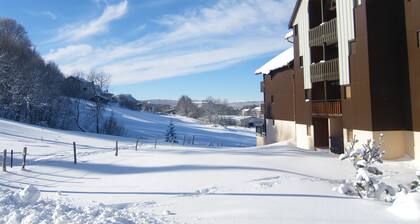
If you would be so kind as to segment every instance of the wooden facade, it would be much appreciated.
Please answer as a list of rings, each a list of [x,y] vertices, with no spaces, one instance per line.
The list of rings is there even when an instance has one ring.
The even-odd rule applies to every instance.
[[[298,0],[288,27],[295,31],[293,40],[294,52],[293,69],[282,69],[264,79],[263,87],[266,115],[269,119],[293,121],[297,126],[306,128],[296,128],[295,140],[299,146],[299,136],[312,137],[312,147],[326,147],[335,148],[335,152],[340,152],[335,144],[340,141],[341,149],[347,139],[344,133],[356,131],[373,137],[377,132],[387,132],[395,142],[397,136],[401,135],[401,145],[406,139],[415,142],[405,147],[412,148],[419,144],[414,136],[420,131],[420,62],[420,0],[387,1],[373,0],[352,1],[346,0],[336,0],[333,8],[332,0]],[[407,153],[414,157],[420,158],[418,149],[412,149],[413,153]],[[389,158],[401,156],[390,149]],[[389,144],[390,148],[395,147],[395,143]],[[297,133],[304,129],[305,134]]]

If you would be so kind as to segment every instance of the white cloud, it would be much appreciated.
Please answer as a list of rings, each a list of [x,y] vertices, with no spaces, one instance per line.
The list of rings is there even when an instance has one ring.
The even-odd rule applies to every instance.
[[[48,11],[44,11],[42,12],[41,13],[41,14],[48,17],[53,20],[56,20],[57,18],[56,14],[52,13],[54,12]]]
[[[78,58],[81,57],[89,55],[93,50],[93,49],[94,48],[89,45],[83,44],[79,45],[70,45],[66,47],[51,51],[46,55],[44,57],[45,60],[50,61],[55,61],[68,62]]]
[[[109,72],[113,75],[113,84],[125,84],[191,74],[218,69],[288,47],[286,42],[281,39],[287,31],[287,25],[295,0],[219,0],[214,6],[204,7],[178,15],[165,16],[156,23],[167,31],[156,33],[150,33],[134,41],[122,44],[97,47],[84,56],[77,57],[73,60],[56,60],[64,72],[69,73],[75,69],[80,70],[89,70],[93,68]]]
[[[99,17],[85,23],[77,25],[68,25],[63,28],[58,30],[58,35],[50,42],[69,41],[76,41],[98,34],[102,33],[108,30],[109,23],[122,17],[127,13],[128,7],[128,0],[124,0],[118,4],[112,5],[107,5],[103,12]]]

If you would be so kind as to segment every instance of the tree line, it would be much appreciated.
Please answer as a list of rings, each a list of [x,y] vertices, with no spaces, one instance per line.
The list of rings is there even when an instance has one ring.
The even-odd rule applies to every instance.
[[[233,108],[233,107],[229,106],[227,100],[222,100],[211,97],[207,97],[206,100],[202,101],[200,105],[196,105],[190,97],[183,95],[179,99],[175,108],[175,113],[179,115],[198,119],[198,118],[214,124],[229,125],[235,125],[230,123],[229,124],[230,119],[225,119],[224,116],[229,115],[239,115],[239,110]]]
[[[102,72],[93,71],[89,73],[77,72],[73,74],[71,78],[66,78],[54,62],[45,62],[30,40],[24,27],[11,18],[0,18],[0,117],[22,122],[63,129],[87,131],[111,134],[120,134],[124,131],[117,123],[112,114],[106,117],[103,113],[105,99],[103,95],[107,92],[110,82],[110,75]],[[86,124],[95,124],[90,126]]]

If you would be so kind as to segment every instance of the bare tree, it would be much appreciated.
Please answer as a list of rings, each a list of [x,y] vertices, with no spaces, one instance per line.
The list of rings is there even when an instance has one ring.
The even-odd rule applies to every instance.
[[[80,117],[81,113],[80,108],[81,100],[82,99],[78,98],[76,100],[76,112],[75,116],[76,126],[83,132],[87,131],[83,128],[82,127],[80,123]]]
[[[94,85],[99,87],[101,91],[106,92],[108,91],[111,80],[111,75],[107,73],[103,72],[100,72],[93,70],[88,74],[87,73],[86,79],[94,83]]]
[[[103,107],[104,109],[103,101],[101,96],[101,92],[107,92],[110,82],[111,78],[110,74],[105,73],[103,72],[99,72],[92,70],[86,77],[88,81],[92,81],[95,86],[94,91],[95,89],[95,95],[94,99],[95,105],[95,112],[96,128],[96,132],[100,134],[100,120],[102,115]]]
[[[180,115],[189,117],[198,118],[199,116],[199,111],[197,105],[193,103],[192,99],[189,97],[185,95],[184,95],[180,97],[175,108],[176,113]]]

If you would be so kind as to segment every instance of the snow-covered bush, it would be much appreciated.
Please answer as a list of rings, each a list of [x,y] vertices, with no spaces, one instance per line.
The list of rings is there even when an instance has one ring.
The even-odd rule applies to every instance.
[[[167,133],[166,131],[165,138],[166,142],[173,143],[178,143],[176,135],[175,125],[173,123],[171,119],[170,122],[168,126]]]
[[[416,174],[417,178],[417,180],[412,181],[409,186],[409,187],[411,191],[415,191],[420,192],[420,170],[417,170]]]
[[[376,167],[376,163],[383,163],[384,151],[381,149],[383,136],[381,133],[379,141],[369,140],[364,144],[362,148],[356,148],[356,143],[359,141],[354,138],[350,145],[339,158],[343,161],[347,159],[351,161],[354,167],[356,172],[354,180],[350,183],[344,184],[339,187],[340,192],[351,195],[357,195],[362,198],[374,198],[380,200],[384,200],[389,202],[394,200],[395,194],[396,192],[394,188],[381,181],[382,171]]]

